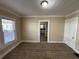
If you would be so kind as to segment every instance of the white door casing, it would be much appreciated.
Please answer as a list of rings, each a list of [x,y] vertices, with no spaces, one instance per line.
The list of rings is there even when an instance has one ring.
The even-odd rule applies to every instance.
[[[50,31],[49,33],[50,24],[50,20],[39,20],[38,27],[38,38],[40,41],[40,22],[48,22],[48,30],[47,37],[48,35],[47,42],[49,42],[49,35]]]

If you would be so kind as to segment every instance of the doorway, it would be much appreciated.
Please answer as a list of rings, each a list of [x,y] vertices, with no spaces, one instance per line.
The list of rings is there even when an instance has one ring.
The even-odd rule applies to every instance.
[[[48,22],[40,22],[40,41],[43,42],[47,42],[47,41],[48,35],[47,37],[48,31]]]
[[[47,20],[41,20],[39,24],[40,25],[39,30],[39,36],[40,34],[39,38],[40,36],[40,42],[49,42],[49,21]]]

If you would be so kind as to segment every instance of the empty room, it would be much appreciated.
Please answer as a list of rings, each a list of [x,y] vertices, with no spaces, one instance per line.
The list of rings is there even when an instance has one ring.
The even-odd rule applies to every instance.
[[[0,0],[0,59],[79,59],[79,0]]]

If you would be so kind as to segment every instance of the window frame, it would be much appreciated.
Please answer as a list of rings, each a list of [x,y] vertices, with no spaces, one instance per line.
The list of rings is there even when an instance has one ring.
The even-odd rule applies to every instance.
[[[17,31],[16,24],[16,19],[15,18],[11,18],[3,16],[0,16],[0,21],[1,25],[0,23],[1,29],[1,33],[0,33],[2,37],[1,41],[2,39],[3,41],[3,46],[0,47],[0,51],[5,48],[14,43],[17,42],[17,34],[16,29]],[[2,28],[2,19],[10,20],[15,22],[15,39],[7,43],[5,43],[4,38],[4,34]]]
[[[11,38],[12,41],[6,42],[5,43],[5,38],[4,40],[4,44],[8,44],[10,42],[14,41],[15,39],[14,39],[12,40]],[[14,33],[15,31],[14,36],[16,38],[15,35],[16,37],[16,32],[15,32],[16,30],[16,26],[14,31]],[[9,20],[14,22],[14,27],[15,25],[15,21],[11,20]],[[1,21],[4,19],[2,17]],[[9,19],[5,19],[3,20],[7,20]],[[1,22],[1,23],[2,23],[3,22]],[[2,26],[3,26],[3,25],[2,24]],[[3,29],[2,30],[3,32]],[[4,32],[3,33],[4,35]],[[4,37],[4,36],[3,35],[3,37]]]

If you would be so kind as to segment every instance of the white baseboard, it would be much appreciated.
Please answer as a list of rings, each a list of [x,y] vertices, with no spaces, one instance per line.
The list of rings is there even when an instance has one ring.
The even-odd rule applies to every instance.
[[[39,43],[41,41],[36,41],[32,40],[34,41],[30,40],[22,40],[22,42],[30,42],[35,43]]]
[[[79,51],[76,49],[71,48],[68,44],[64,42],[67,46],[74,50],[75,52],[79,54]]]
[[[75,52],[79,54],[79,51],[77,49],[73,49]]]
[[[40,43],[40,41],[34,41],[26,40],[22,40],[22,42],[29,42],[36,43]],[[49,41],[46,43],[63,43],[63,41]]]
[[[65,43],[62,41],[48,41],[48,43]]]
[[[14,45],[14,46],[4,53],[5,54],[0,55],[0,59],[1,59],[11,51],[22,42],[18,42],[18,43]]]

